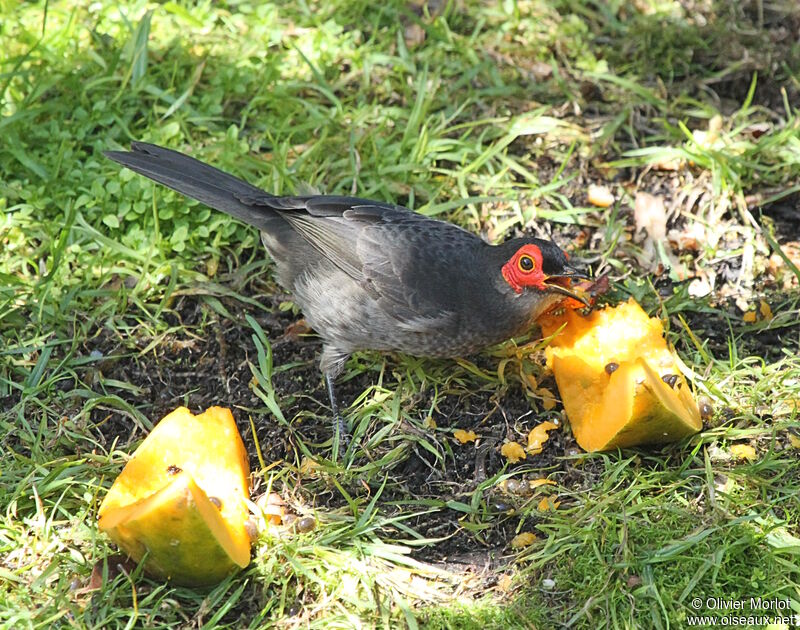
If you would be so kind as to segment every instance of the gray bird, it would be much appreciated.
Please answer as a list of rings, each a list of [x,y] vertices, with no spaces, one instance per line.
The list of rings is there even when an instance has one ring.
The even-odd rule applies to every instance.
[[[541,314],[568,296],[586,303],[586,299],[569,288],[570,279],[587,277],[568,264],[567,256],[552,242],[535,238],[515,238],[495,246],[452,224],[424,216],[397,205],[345,196],[274,196],[235,177],[181,153],[150,144],[134,142],[130,152],[110,151],[104,155],[140,174],[260,229],[264,245],[275,262],[277,279],[289,292],[324,342],[319,365],[326,381],[335,424],[344,435],[334,384],[351,353],[361,350],[398,351],[412,355],[447,358],[467,355],[525,332]]]

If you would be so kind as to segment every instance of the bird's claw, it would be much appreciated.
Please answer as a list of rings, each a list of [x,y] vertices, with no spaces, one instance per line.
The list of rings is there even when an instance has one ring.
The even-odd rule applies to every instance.
[[[351,442],[351,438],[347,430],[344,420],[337,409],[334,414],[333,429],[333,437],[332,448],[334,455],[334,457],[338,450],[338,456],[344,458]]]

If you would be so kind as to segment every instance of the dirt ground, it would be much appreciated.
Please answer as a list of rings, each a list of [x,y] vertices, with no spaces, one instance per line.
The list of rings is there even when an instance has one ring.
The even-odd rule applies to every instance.
[[[278,307],[289,297],[273,284],[267,272],[245,281],[239,292],[258,301],[263,309],[226,296],[218,298],[233,318],[219,317],[209,305],[201,286],[195,294],[177,296],[163,318],[177,331],[160,340],[149,352],[141,353],[153,340],[139,328],[124,337],[101,328],[85,342],[83,353],[103,356],[97,367],[87,369],[81,378],[91,381],[100,376],[133,385],[137,389],[114,392],[142,410],[154,422],[181,403],[196,411],[218,404],[232,407],[254,467],[258,464],[248,416],[252,417],[265,462],[293,461],[297,438],[317,447],[319,457],[330,457],[330,447],[322,445],[332,434],[327,394],[316,362],[322,345],[314,333],[298,335],[291,333],[301,316]],[[446,466],[439,465],[430,451],[412,444],[405,449],[402,459],[391,470],[381,504],[400,503],[407,498],[458,501],[505,465],[498,449],[513,427],[530,429],[541,420],[518,384],[511,384],[499,400],[491,399],[475,380],[475,390],[440,394],[432,418],[437,426],[479,430],[482,439],[476,448],[453,447]],[[520,520],[514,509],[531,499],[529,495],[493,490],[486,494],[484,507],[492,525],[477,537],[459,524],[460,513],[444,508],[407,523],[423,537],[444,539],[416,550],[416,558],[449,568],[470,569],[485,575],[506,556]],[[577,492],[596,483],[603,469],[599,460],[581,459],[580,450],[569,431],[554,431],[535,463],[539,472],[528,477],[557,475],[561,484]],[[244,319],[247,313],[257,320],[271,341],[276,372],[272,381],[286,419],[296,419],[287,427],[276,422],[250,387],[253,377],[248,362],[256,362],[251,329]],[[708,349],[719,358],[727,357],[729,329],[723,313],[741,317],[733,298],[722,298],[711,315],[688,310],[682,313],[696,336],[708,341]],[[764,330],[745,336],[740,347],[771,362],[786,352],[800,352],[800,321],[792,326]],[[99,439],[108,447],[116,440],[125,449],[143,436],[128,417],[97,406],[92,416]],[[318,482],[296,486],[305,503],[324,511],[344,506],[341,493]],[[798,206],[796,197],[767,210],[776,225],[779,240],[796,239],[792,210]],[[361,369],[356,376],[339,384],[339,394],[345,407],[374,382],[374,371]],[[409,411],[420,423],[411,431],[424,431],[423,422],[433,402],[433,391],[419,391]],[[362,479],[351,479],[345,487],[354,493],[377,490],[380,478],[368,484]],[[665,275],[654,277],[656,290],[667,297],[678,286]],[[483,355],[473,358],[477,365],[490,372],[496,369],[497,359]],[[558,242],[577,238],[576,228],[569,226],[554,236]],[[385,370],[383,385],[390,390],[396,386],[391,368]],[[719,267],[720,276],[734,282],[738,270]],[[768,294],[777,287],[755,286],[753,294]],[[453,439],[430,432],[429,440]],[[365,360],[379,362],[378,354],[366,354]],[[399,358],[386,356],[390,368]],[[663,179],[657,183],[662,191],[668,184]],[[556,389],[551,378],[542,384]],[[730,410],[716,409],[719,417]],[[374,460],[384,453],[369,453]]]

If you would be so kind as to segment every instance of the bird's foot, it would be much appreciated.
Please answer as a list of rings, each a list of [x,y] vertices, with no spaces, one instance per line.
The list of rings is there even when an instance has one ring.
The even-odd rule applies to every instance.
[[[338,453],[338,457],[344,457],[350,444],[351,438],[347,430],[344,420],[337,410],[335,409],[333,421],[333,438],[332,449],[334,456]]]
[[[334,381],[337,370],[324,372],[325,380],[328,390],[333,418],[333,440],[332,447],[334,462],[337,456],[344,458],[351,440],[343,419],[339,411]]]

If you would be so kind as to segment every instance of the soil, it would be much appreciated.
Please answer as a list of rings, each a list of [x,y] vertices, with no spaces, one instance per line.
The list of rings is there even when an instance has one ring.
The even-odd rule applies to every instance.
[[[220,318],[208,324],[210,308],[202,295],[180,296],[166,318],[181,327],[143,356],[134,351],[148,346],[152,339],[132,337],[121,342],[119,336],[100,329],[84,352],[103,353],[99,375],[87,375],[87,379],[120,381],[135,386],[139,392],[115,391],[155,422],[180,404],[196,412],[217,404],[231,406],[256,471],[258,462],[248,416],[252,417],[264,462],[295,461],[295,446],[298,439],[315,448],[314,455],[327,460],[331,455],[332,424],[328,398],[317,364],[321,343],[313,333],[297,337],[285,332],[297,324],[298,316],[278,308],[286,295],[251,295],[270,310],[266,311],[229,298],[222,301],[234,318]],[[439,394],[432,418],[438,427],[473,429],[481,436],[477,445],[460,445],[442,432],[422,427],[433,401],[433,391],[424,391],[405,404],[411,416],[419,418],[419,425],[405,430],[423,433],[430,442],[448,441],[450,446],[445,467],[430,450],[411,444],[390,468],[390,479],[381,497],[382,509],[393,504],[400,514],[403,501],[425,499],[438,502],[471,500],[468,496],[482,481],[498,472],[505,465],[499,449],[511,426],[522,433],[542,421],[519,386],[510,386],[500,400],[489,400],[476,376],[473,390]],[[459,522],[464,513],[445,507],[406,522],[422,537],[445,539],[417,550],[416,558],[448,566],[466,564],[480,571],[491,567],[509,550],[508,543],[516,533],[519,520],[513,511],[532,499],[530,494],[513,494],[496,489],[487,493],[482,506],[491,524],[480,538],[465,531]],[[542,472],[530,478],[555,474],[572,489],[591,484],[600,472],[590,460],[577,469],[574,457],[580,450],[570,434],[554,430],[535,464]],[[272,382],[284,416],[293,420],[288,426],[277,423],[251,388],[253,377],[249,364],[258,362],[246,313],[255,318],[271,341],[275,371]],[[143,434],[126,417],[97,406],[92,413],[103,442],[132,449]],[[345,507],[343,495],[323,481],[305,478],[292,491],[303,504],[324,511]],[[346,406],[373,383],[373,370],[365,370],[339,384],[338,394]],[[344,476],[340,481],[350,494],[367,496],[381,488],[383,475],[368,478]],[[388,356],[383,384],[389,391],[397,386],[391,367],[399,358]],[[489,357],[474,357],[477,365],[488,370],[497,362]],[[378,364],[384,359],[376,353],[364,353],[360,360]],[[393,444],[369,453],[370,459],[379,459]],[[367,459],[359,452],[353,465],[363,464]]]
[[[322,342],[312,333],[304,333],[300,314],[279,308],[288,298],[270,280],[268,272],[253,277],[237,290],[258,303],[260,307],[233,298],[216,297],[231,316],[219,316],[200,286],[190,294],[177,297],[163,317],[174,332],[156,342],[140,328],[132,328],[127,336],[103,328],[90,335],[82,352],[103,358],[79,376],[83,381],[101,383],[110,379],[135,386],[136,390],[114,391],[155,421],[181,404],[196,412],[216,404],[232,407],[255,469],[258,462],[249,419],[253,420],[264,462],[286,461],[297,465],[297,441],[302,440],[317,458],[331,458],[332,423],[327,394],[317,364]],[[511,557],[510,540],[520,531],[517,510],[527,505],[526,532],[534,528],[529,504],[543,495],[508,492],[496,487],[485,490],[480,507],[481,534],[463,528],[464,513],[446,506],[446,501],[470,502],[474,489],[505,466],[499,449],[505,438],[524,440],[525,433],[544,419],[559,418],[561,407],[546,415],[534,411],[520,384],[512,384],[490,399],[477,376],[462,389],[438,393],[435,406],[431,387],[403,402],[404,410],[419,421],[412,427],[403,427],[404,433],[416,434],[439,446],[439,455],[446,454],[444,466],[434,453],[411,440],[381,475],[344,475],[338,480],[351,495],[368,499],[389,475],[381,500],[383,513],[402,513],[408,499],[426,499],[440,507],[405,522],[422,537],[439,540],[418,548],[413,555],[423,561],[488,576]],[[584,457],[568,430],[552,431],[542,453],[526,463],[530,472],[519,479],[550,477],[577,493],[599,481],[603,465],[601,459]],[[277,423],[253,390],[251,364],[258,364],[251,328],[244,316],[254,317],[270,340],[275,370],[271,381],[288,424]],[[382,385],[391,391],[398,385],[395,374],[400,357],[366,353],[356,359],[375,369],[360,369],[337,386],[344,409],[376,380],[383,360],[386,364]],[[323,478],[296,477],[291,499],[322,513],[346,507],[342,494]],[[746,337],[744,347],[772,361],[786,351],[800,351],[799,325],[763,330]],[[101,442],[132,448],[143,434],[127,417],[99,406],[92,411]],[[697,336],[708,342],[708,349],[721,359],[727,355],[729,328],[719,309],[711,316],[690,310],[682,313]],[[447,433],[425,428],[425,418],[433,405],[432,419],[438,427],[473,429],[481,436],[477,444],[460,445]],[[378,460],[397,444],[388,441],[367,453],[357,449],[353,467]],[[495,371],[498,359],[483,355],[473,358],[478,368]],[[564,243],[577,237],[575,226],[566,226],[552,237]],[[655,282],[660,293],[670,295],[677,286],[666,277]],[[731,316],[740,317],[732,300],[726,304]],[[552,380],[541,383],[556,392]]]

